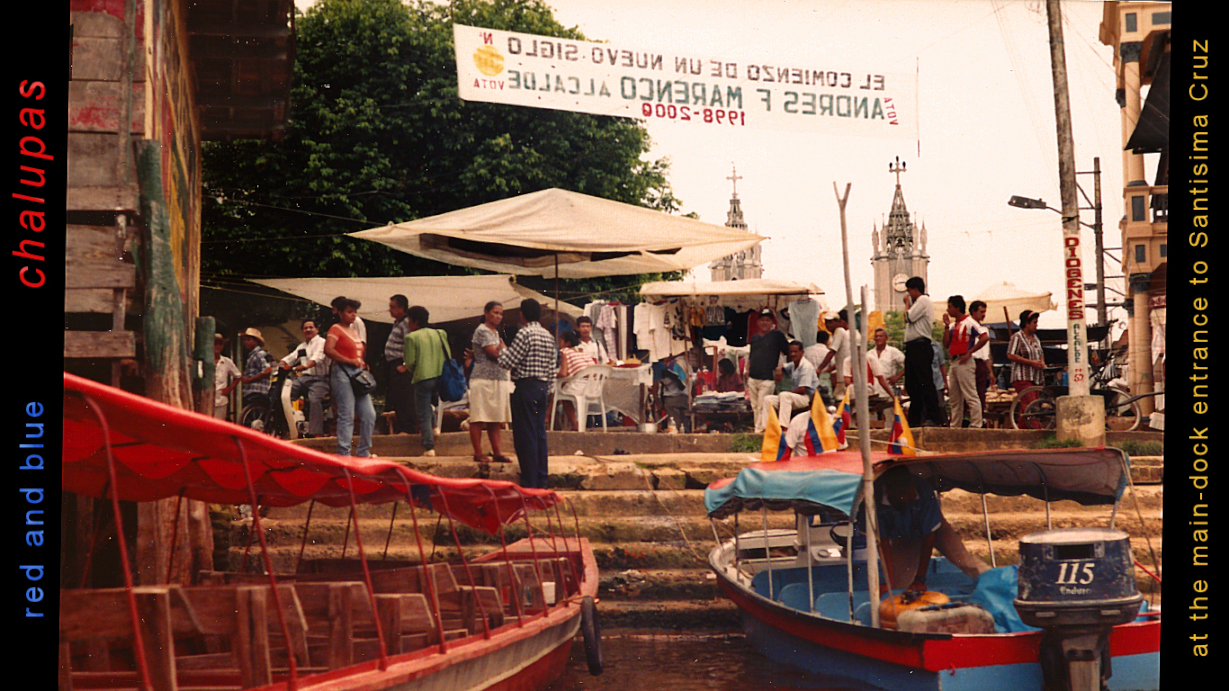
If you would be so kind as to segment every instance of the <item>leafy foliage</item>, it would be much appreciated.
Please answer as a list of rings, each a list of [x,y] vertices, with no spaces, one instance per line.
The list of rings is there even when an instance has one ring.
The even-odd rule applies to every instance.
[[[308,276],[331,277],[465,273],[469,270],[416,258],[377,244],[345,237],[348,232],[424,217],[554,186],[669,212],[679,208],[667,180],[668,160],[642,160],[651,144],[643,125],[631,119],[459,101],[457,95],[452,23],[578,39],[584,36],[559,24],[542,0],[454,0],[450,7],[423,0],[323,0],[296,19],[296,57],[291,112],[283,141],[208,142],[202,154],[205,185],[203,267],[206,276]],[[606,289],[606,282],[564,284],[569,295]],[[632,283],[624,276],[616,285]]]

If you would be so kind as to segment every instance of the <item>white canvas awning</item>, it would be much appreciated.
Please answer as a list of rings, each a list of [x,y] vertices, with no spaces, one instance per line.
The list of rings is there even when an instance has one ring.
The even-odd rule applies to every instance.
[[[352,237],[378,242],[410,254],[447,263],[504,273],[557,277],[578,278],[687,270],[750,248],[764,239],[759,235],[614,201],[553,188],[399,224],[352,233]]]
[[[707,282],[672,281],[647,283],[641,286],[640,295],[647,299],[658,299],[678,297],[696,297],[715,296],[726,297],[749,296],[794,296],[821,295],[825,292],[813,284],[803,284],[790,281],[769,279],[750,279],[729,281]]]
[[[987,319],[991,322],[997,322],[1004,317],[1004,309],[1010,322],[1017,320],[1020,312],[1027,309],[1037,312],[1044,312],[1056,309],[1049,292],[1035,292],[1023,290],[1006,281],[988,287],[972,298],[966,298],[966,302],[971,304],[975,299],[987,302]]]
[[[327,306],[335,297],[343,295],[362,302],[359,314],[365,321],[393,323],[388,311],[389,298],[395,294],[405,294],[411,306],[420,305],[428,309],[431,323],[437,324],[464,319],[480,317],[485,304],[492,300],[501,302],[506,309],[516,309],[524,298],[536,298],[548,311],[554,307],[553,299],[517,284],[514,277],[506,275],[476,275],[472,276],[259,279],[252,281]],[[583,310],[566,303],[559,303],[559,311],[574,318],[583,314]]]

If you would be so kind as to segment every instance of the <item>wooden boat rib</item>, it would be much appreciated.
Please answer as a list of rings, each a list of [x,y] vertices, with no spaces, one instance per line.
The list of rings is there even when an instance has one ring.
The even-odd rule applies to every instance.
[[[127,572],[125,588],[61,590],[60,618],[60,688],[212,689],[413,690],[526,691],[542,687],[563,672],[576,634],[584,629],[591,671],[601,671],[593,600],[598,584],[597,566],[587,540],[534,529],[530,513],[553,511],[561,528],[560,496],[551,490],[527,489],[505,481],[439,478],[387,461],[334,456],[286,443],[242,427],[142,398],[65,373],[63,490],[110,501],[120,526],[119,501],[145,502],[179,496],[213,503],[281,507],[312,501],[338,507],[405,501],[501,538],[504,526],[525,522],[530,536],[477,558],[454,565],[432,562],[422,553],[417,563],[366,562],[358,529],[359,561],[305,564],[294,574],[276,575],[264,548],[265,574],[200,573],[200,585],[135,585]],[[264,541],[259,511],[252,511],[253,532]],[[120,551],[128,562],[122,529],[118,531]]]
[[[853,613],[848,602],[866,602],[866,561],[850,563],[848,546],[827,539],[828,528],[855,515],[860,502],[862,459],[858,453],[839,452],[781,462],[757,464],[709,486],[705,499],[710,518],[719,519],[744,512],[795,511],[797,530],[746,531],[714,548],[709,560],[722,592],[740,608],[750,641],[770,657],[816,672],[849,678],[878,689],[977,690],[1041,691],[1044,681],[1038,655],[1044,632],[1021,624],[993,633],[910,632],[871,627],[866,603]],[[912,457],[873,454],[875,476],[901,464],[928,481],[937,492],[953,489],[1010,496],[1027,495],[1046,501],[1071,500],[1088,505],[1116,503],[1129,481],[1128,458],[1118,449],[1011,450]],[[1160,611],[1156,608],[1113,628],[1108,637],[1113,669],[1108,688],[1118,691],[1152,691],[1159,688]],[[977,583],[942,558],[934,558],[927,581],[934,590],[951,590],[952,597],[976,601],[980,581],[992,582],[984,573]],[[1015,589],[1015,566],[990,571]],[[827,557],[826,550],[842,548],[842,557]],[[813,542],[822,524],[825,539]]]

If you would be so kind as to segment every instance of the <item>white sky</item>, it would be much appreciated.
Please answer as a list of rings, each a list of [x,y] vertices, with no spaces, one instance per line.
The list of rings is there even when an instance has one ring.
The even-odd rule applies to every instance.
[[[852,184],[847,213],[854,292],[864,283],[873,290],[871,231],[888,214],[896,180],[887,167],[897,156],[908,165],[901,181],[908,209],[927,225],[930,262],[928,292],[940,300],[955,292],[971,297],[990,284],[1007,279],[1021,288],[1062,294],[1061,224],[1057,212],[1008,208],[1007,199],[1014,194],[1043,199],[1052,207],[1060,207],[1054,108],[1044,1],[1030,0],[547,0],[561,25],[578,26],[588,39],[657,50],[692,50],[744,61],[778,58],[791,64],[842,65],[853,71],[918,72],[920,142],[726,127],[704,129],[651,120],[647,127],[655,143],[651,156],[671,159],[670,181],[684,212],[696,211],[704,221],[724,224],[729,206],[731,165],[738,166],[738,192],[749,229],[769,238],[762,246],[766,277],[812,282],[824,289],[831,304],[845,303],[838,208],[833,185]],[[1103,3],[1087,0],[1064,1],[1064,33],[1078,171],[1092,170],[1094,156],[1101,156],[1103,215],[1107,248],[1121,245],[1117,224],[1122,215],[1121,140],[1111,49],[1097,41]],[[1092,231],[1084,229],[1085,281],[1095,281]],[[1049,312],[1042,322],[1065,326],[1057,312]],[[1077,178],[1092,199],[1092,175]],[[1121,274],[1120,264],[1109,262],[1106,275]],[[700,281],[709,279],[707,267],[696,272]],[[1082,212],[1082,220],[1092,223],[1092,210]],[[1155,161],[1148,161],[1148,178],[1154,175]]]

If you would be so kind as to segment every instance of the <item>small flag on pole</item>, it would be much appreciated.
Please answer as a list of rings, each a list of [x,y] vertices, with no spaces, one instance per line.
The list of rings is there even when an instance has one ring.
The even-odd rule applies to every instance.
[[[766,406],[768,418],[763,438],[760,462],[772,462],[790,459],[791,452],[786,437],[781,427],[780,422],[775,410],[772,406]]]
[[[851,424],[851,418],[852,414],[849,397],[849,389],[846,388],[844,396],[842,400],[838,406],[837,417],[833,424],[839,448],[847,448],[847,443],[845,434]]]
[[[916,456],[916,451],[914,441],[900,402],[899,398],[894,398],[894,418],[889,441],[889,453],[910,456]]]

